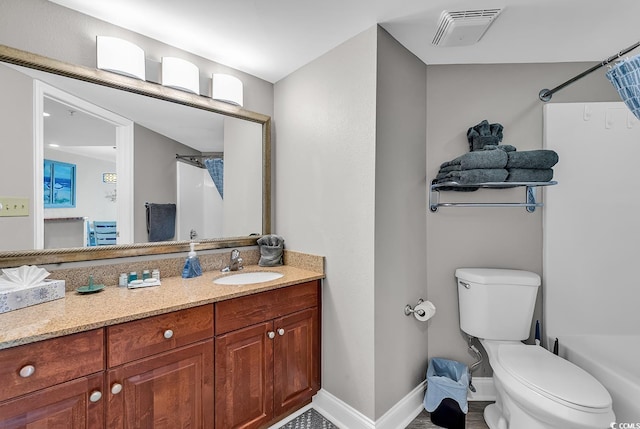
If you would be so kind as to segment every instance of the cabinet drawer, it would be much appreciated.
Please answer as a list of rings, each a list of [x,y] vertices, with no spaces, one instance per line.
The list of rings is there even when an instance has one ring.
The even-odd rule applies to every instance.
[[[213,305],[207,305],[198,307],[187,309],[112,326],[107,328],[107,359],[108,367],[112,367],[141,358],[213,337]]]
[[[319,301],[319,281],[312,281],[301,284],[232,299],[216,303],[215,320],[215,331],[217,335],[232,331],[240,328],[272,319],[307,308],[317,306]]]
[[[102,329],[85,332],[33,343],[0,351],[0,401],[44,388],[83,376],[104,370],[104,334]]]

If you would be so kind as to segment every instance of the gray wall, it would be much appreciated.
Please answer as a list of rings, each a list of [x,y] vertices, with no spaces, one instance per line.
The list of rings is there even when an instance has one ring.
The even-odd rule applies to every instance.
[[[523,64],[427,66],[427,173],[429,181],[435,177],[441,163],[452,159],[468,151],[466,136],[467,129],[486,118],[490,123],[497,122],[504,126],[504,144],[512,144],[521,151],[542,148],[543,119],[542,114],[543,103],[538,100],[538,94],[541,89],[555,86],[591,67],[592,63],[574,63],[570,64]],[[427,212],[427,271],[428,297],[436,305],[438,312],[429,328],[429,355],[449,358],[471,363],[473,358],[466,350],[466,338],[460,333],[457,306],[457,293],[454,272],[457,267],[495,267],[530,270],[542,275],[542,209],[528,215],[523,208],[442,208],[436,213]],[[604,69],[588,76],[554,95],[551,102],[588,101],[619,101],[617,94],[605,77]],[[480,190],[469,195],[452,192],[442,193],[441,200],[446,201],[468,199],[478,201],[492,201],[506,198],[511,201],[523,201],[524,189],[513,190]],[[490,375],[490,368],[486,365],[474,375]],[[543,319],[539,304],[534,319]],[[554,192],[551,187],[544,192]]]
[[[33,230],[34,226],[33,201],[34,192],[33,163],[33,84],[32,79],[14,70],[4,67],[0,67],[0,80],[3,84],[3,92],[0,98],[0,128],[3,134],[0,140],[0,149],[2,164],[0,171],[0,197],[28,197],[30,202],[30,215],[26,217],[0,217],[0,250],[33,249],[34,237]]]
[[[541,88],[554,86],[589,68],[591,64],[532,64],[427,66],[423,83],[414,79],[425,71],[383,31],[377,34],[376,54],[359,44],[375,37],[369,30],[316,60],[276,84],[275,112],[277,144],[276,231],[285,236],[290,247],[327,256],[327,279],[324,286],[323,337],[323,387],[371,419],[377,419],[423,379],[427,356],[449,357],[470,364],[474,358],[467,353],[466,339],[460,334],[454,273],[456,267],[481,266],[523,269],[542,273],[542,233],[541,210],[531,215],[520,208],[441,208],[438,213],[430,213],[426,206],[426,185],[436,174],[440,164],[468,151],[466,130],[484,119],[505,125],[505,142],[525,151],[542,147],[542,104],[536,97]],[[601,74],[596,73],[554,95],[553,102],[615,100],[618,96]],[[463,196],[452,193],[443,194],[442,200],[462,198],[472,201],[521,201],[524,189],[508,190],[483,190]],[[420,297],[433,301],[439,312],[427,325],[401,315],[401,306]],[[371,73],[376,73],[376,137],[370,138],[371,113],[368,89],[365,97],[359,90]],[[426,112],[419,101],[404,92],[403,80],[419,95],[426,93]],[[420,131],[413,125],[423,120],[424,148],[410,146]],[[372,209],[369,183],[354,187],[361,177],[374,181],[374,205]],[[374,343],[371,355],[370,318],[370,304],[374,309]],[[374,398],[368,376],[372,362],[374,367]],[[372,150],[375,154],[375,172],[368,164]],[[475,375],[491,375],[487,364]],[[412,163],[426,157],[426,168]],[[376,66],[366,62],[372,54],[376,56]],[[422,119],[405,115],[424,111]],[[542,320],[542,311],[538,305],[535,317]],[[375,262],[371,279],[371,256]]]
[[[276,194],[276,232],[286,237],[288,247],[327,256],[327,276],[323,288],[323,388],[373,420],[377,419],[425,379],[427,355],[427,325],[405,316],[404,306],[426,296],[425,160],[426,66],[381,29],[373,27],[278,82],[275,88],[275,114],[277,145]]]
[[[134,243],[143,243],[149,241],[146,226],[146,212],[145,203],[177,203],[177,185],[176,154],[191,155],[199,155],[200,153],[176,141],[136,124],[134,130]]]
[[[404,307],[408,304],[414,306],[419,298],[427,299],[426,266],[425,182],[426,136],[426,65],[404,48],[384,30],[378,28],[377,53],[376,165],[375,170],[375,334],[375,419],[381,416],[424,380],[427,366],[428,326],[431,322],[421,322],[404,314]]]
[[[275,130],[277,142],[275,152],[275,204],[277,209],[274,232],[285,237],[287,248],[326,256],[326,277],[323,286],[322,331],[322,387],[371,419],[375,415],[374,330],[374,268],[375,248],[374,244],[376,95],[376,49],[377,31],[374,27],[339,46],[275,84]]]

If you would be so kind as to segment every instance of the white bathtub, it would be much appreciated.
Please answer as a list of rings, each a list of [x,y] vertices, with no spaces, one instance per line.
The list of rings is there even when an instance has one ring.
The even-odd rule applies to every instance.
[[[640,335],[589,335],[587,336],[567,336],[559,338],[559,355],[579,366],[591,374],[604,385],[609,392],[613,400],[613,407],[617,423],[640,423],[640,358]]]

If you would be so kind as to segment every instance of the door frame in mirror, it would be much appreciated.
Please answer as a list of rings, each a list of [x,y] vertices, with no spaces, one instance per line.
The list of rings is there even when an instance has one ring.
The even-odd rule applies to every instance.
[[[117,163],[116,174],[121,180],[117,182],[117,190],[118,200],[116,220],[118,227],[118,243],[133,243],[133,224],[134,220],[133,211],[134,204],[133,167],[134,145],[134,123],[130,120],[72,95],[41,81],[35,81],[34,90],[34,121],[35,127],[34,138],[34,160],[35,182],[34,201],[43,201],[43,189],[40,185],[43,181],[43,174],[42,170],[45,134],[44,127],[44,99],[46,98],[65,105],[98,119],[115,127],[115,142]],[[34,249],[44,249],[44,207],[34,204],[32,212],[35,216],[34,223],[34,234],[35,242]]]
[[[271,116],[249,111],[233,105],[217,101],[207,97],[181,91],[158,84],[83,66],[66,63],[39,55],[0,44],[0,61],[51,73],[133,93],[258,123],[262,125],[262,234],[270,234],[271,230]],[[180,253],[189,250],[189,241],[172,241],[166,242],[78,248],[17,251],[0,251],[0,267],[10,267],[22,265],[47,264],[161,254]],[[246,237],[230,237],[199,240],[198,250],[203,250],[255,245],[259,235]]]

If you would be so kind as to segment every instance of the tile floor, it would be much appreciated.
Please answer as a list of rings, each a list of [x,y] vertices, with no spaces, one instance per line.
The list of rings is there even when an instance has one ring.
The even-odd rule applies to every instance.
[[[466,418],[466,429],[488,429],[488,427],[484,421],[483,416],[483,411],[485,406],[492,402],[469,401],[469,411]],[[423,410],[421,414],[408,425],[405,429],[438,429],[440,427],[433,424],[430,419],[429,413]]]
[[[309,410],[277,429],[338,429],[338,427],[328,420],[314,409]],[[469,401],[469,412],[466,417],[466,425],[465,429],[489,429],[485,423],[483,417],[483,411],[485,406],[492,402]],[[409,424],[405,429],[437,429],[442,428],[431,422],[429,413],[423,410],[420,415]]]

